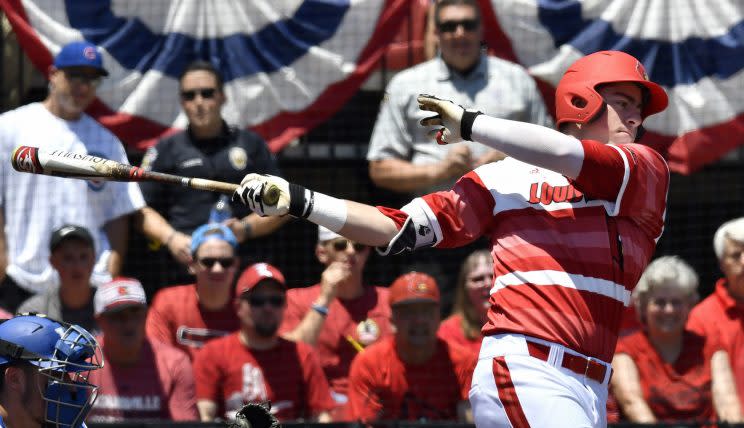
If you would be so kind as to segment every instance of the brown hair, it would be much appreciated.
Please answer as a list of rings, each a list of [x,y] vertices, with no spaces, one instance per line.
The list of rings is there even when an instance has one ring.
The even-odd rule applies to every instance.
[[[482,324],[480,317],[470,301],[466,289],[467,276],[475,267],[482,258],[490,259],[490,253],[486,248],[472,252],[462,263],[456,284],[453,314],[459,314],[462,319],[461,326],[466,338],[471,339],[475,339],[479,337]]]

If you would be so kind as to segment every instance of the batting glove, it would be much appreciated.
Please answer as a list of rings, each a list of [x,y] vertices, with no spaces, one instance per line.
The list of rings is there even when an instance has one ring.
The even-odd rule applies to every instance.
[[[471,140],[471,132],[473,123],[476,117],[482,113],[479,111],[467,110],[460,106],[449,100],[444,100],[432,95],[420,94],[417,99],[420,110],[431,111],[438,114],[425,118],[420,121],[421,126],[437,126],[441,127],[430,132],[429,134],[432,138],[436,138],[437,143],[441,145],[450,144]]]
[[[252,173],[246,175],[243,179],[240,186],[233,195],[233,200],[239,200],[260,216],[282,216],[289,213],[291,196],[289,189],[290,185],[287,181],[280,177],[268,175]],[[276,186],[280,192],[278,200],[276,204],[270,205],[265,202],[265,197],[266,191],[272,186]]]

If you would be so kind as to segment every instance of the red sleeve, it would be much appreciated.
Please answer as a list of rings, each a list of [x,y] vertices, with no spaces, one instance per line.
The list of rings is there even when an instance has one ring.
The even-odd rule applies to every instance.
[[[220,340],[218,339],[208,343],[201,349],[197,351],[193,364],[193,374],[196,391],[196,398],[214,401],[216,403],[220,403],[219,390],[219,386],[221,382],[221,376],[219,368],[215,363],[216,359],[214,356],[219,355],[219,351],[215,349]]]
[[[146,332],[148,336],[158,341],[171,345],[175,345],[175,336],[169,327],[167,319],[164,315],[165,310],[168,304],[167,299],[163,292],[156,293],[156,295],[148,311],[146,322]]]
[[[366,352],[357,355],[352,362],[350,370],[348,395],[349,401],[349,406],[352,420],[365,422],[375,420],[383,409],[381,398],[375,392],[371,364],[370,353]]]
[[[303,365],[302,365],[304,380],[307,387],[307,390],[305,399],[313,415],[316,415],[322,411],[331,411],[335,406],[335,401],[333,400],[328,382],[323,372],[319,361],[316,354],[313,352],[312,348],[301,343],[297,343],[298,349],[302,354]]]
[[[191,363],[188,356],[179,350],[173,349],[174,360],[172,361],[174,385],[168,400],[168,405],[172,420],[177,421],[193,421],[199,419],[196,404],[195,384],[192,369]]]
[[[421,197],[433,217],[429,218],[430,226],[441,233],[441,240],[436,246],[440,248],[451,248],[463,246],[476,240],[483,234],[493,218],[493,213],[495,202],[493,197],[476,172],[472,171],[459,179],[452,190],[432,193]],[[379,211],[393,220],[400,229],[408,217],[407,213],[399,209],[395,209],[377,206]],[[414,199],[411,204],[415,204],[418,199]]]
[[[666,201],[670,178],[667,164],[658,152],[649,147],[639,144],[604,145],[594,141],[582,141],[585,157],[581,172],[575,181],[576,187],[584,193],[588,198],[605,200],[611,203],[606,208],[610,215],[628,217],[634,220],[647,236],[657,239],[661,235],[666,207]]]
[[[644,334],[641,332],[637,332],[621,338],[617,342],[615,353],[618,354],[622,353],[626,354],[635,359],[636,349],[635,341],[639,334]]]

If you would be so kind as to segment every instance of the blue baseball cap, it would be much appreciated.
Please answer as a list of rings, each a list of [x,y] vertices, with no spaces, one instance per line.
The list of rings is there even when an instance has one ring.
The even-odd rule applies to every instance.
[[[211,223],[200,226],[192,234],[191,249],[191,253],[195,254],[198,248],[207,241],[213,239],[219,239],[224,241],[231,245],[236,250],[238,246],[237,238],[236,237],[230,228],[222,224],[216,223]]]
[[[65,45],[57,55],[54,60],[54,67],[58,69],[63,69],[69,67],[91,67],[97,69],[101,76],[109,76],[108,72],[103,66],[103,57],[96,45],[86,41],[76,41]]]

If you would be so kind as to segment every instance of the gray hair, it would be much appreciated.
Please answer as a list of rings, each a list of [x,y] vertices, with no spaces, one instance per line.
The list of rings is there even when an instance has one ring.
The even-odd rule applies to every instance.
[[[713,244],[715,253],[719,261],[721,261],[723,257],[724,249],[726,238],[730,239],[739,243],[744,243],[744,217],[740,217],[723,223],[717,230],[714,235]]]
[[[689,299],[689,303],[694,304],[699,298],[697,290],[699,283],[698,275],[692,267],[683,260],[677,256],[664,256],[658,258],[649,264],[643,273],[633,293],[633,299],[638,314],[641,318],[649,297],[657,287],[671,286],[681,290],[686,293]]]

